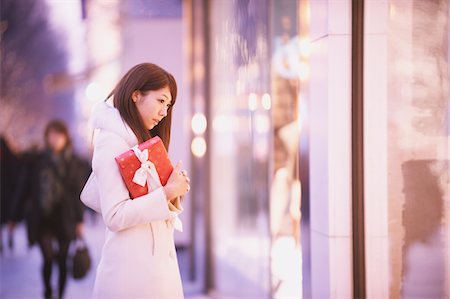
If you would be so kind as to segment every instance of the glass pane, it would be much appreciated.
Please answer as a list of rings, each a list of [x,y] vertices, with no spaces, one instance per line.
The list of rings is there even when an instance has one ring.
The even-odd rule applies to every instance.
[[[211,109],[212,129],[211,146],[212,218],[215,286],[220,296],[236,298],[266,298],[270,297],[269,255],[270,243],[268,217],[268,171],[270,114],[262,105],[263,95],[268,92],[269,65],[268,44],[268,5],[266,0],[250,1],[217,0],[210,3],[210,14],[211,90]]]
[[[272,139],[273,157],[272,178],[270,196],[270,216],[272,243],[271,259],[273,298],[300,298],[302,293],[300,231],[300,210],[301,188],[299,176],[299,156],[298,152],[300,131],[299,120],[299,93],[302,56],[298,28],[298,2],[290,0],[272,1],[271,17],[272,23],[272,59],[271,80],[272,102]]]

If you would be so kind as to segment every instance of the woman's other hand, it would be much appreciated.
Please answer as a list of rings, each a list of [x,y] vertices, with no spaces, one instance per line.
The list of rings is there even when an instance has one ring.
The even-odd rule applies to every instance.
[[[190,179],[186,171],[181,169],[182,165],[181,161],[177,163],[177,164],[170,176],[167,183],[164,187],[165,192],[168,200],[172,200],[173,199],[186,194],[190,189],[190,184],[189,186]]]
[[[84,227],[83,223],[77,223],[76,226],[76,236],[78,237],[82,237],[84,232]]]

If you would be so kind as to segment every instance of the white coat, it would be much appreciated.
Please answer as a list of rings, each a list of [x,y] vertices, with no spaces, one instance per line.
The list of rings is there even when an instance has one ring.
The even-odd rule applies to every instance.
[[[174,242],[172,221],[167,220],[171,217],[165,194],[162,188],[156,189],[145,195],[131,200],[114,158],[137,144],[138,140],[130,128],[122,119],[118,110],[109,103],[102,102],[95,107],[92,115],[91,124],[96,131],[92,165],[94,178],[89,180],[81,196],[84,203],[99,201],[99,208],[106,226],[106,237],[97,271],[93,294],[93,298],[104,299],[146,299],[183,298],[183,291]],[[95,192],[100,199],[95,198]]]

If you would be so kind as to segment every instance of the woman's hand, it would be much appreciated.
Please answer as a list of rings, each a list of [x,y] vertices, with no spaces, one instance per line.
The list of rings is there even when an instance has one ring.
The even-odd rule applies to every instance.
[[[168,200],[172,200],[177,197],[185,195],[190,189],[190,184],[189,186],[190,179],[187,174],[186,170],[181,170],[182,165],[180,160],[177,164],[170,176],[167,183],[164,187],[165,192]]]
[[[14,232],[12,231],[14,231],[16,226],[16,222],[14,221],[9,221],[7,225],[7,229],[10,234]]]
[[[82,222],[78,223],[76,225],[76,236],[80,238],[81,237],[83,236],[84,230],[84,226]]]

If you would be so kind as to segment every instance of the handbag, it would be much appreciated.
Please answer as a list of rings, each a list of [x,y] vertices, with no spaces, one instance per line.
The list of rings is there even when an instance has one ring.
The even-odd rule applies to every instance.
[[[91,264],[91,259],[87,245],[84,239],[80,237],[75,240],[75,251],[72,257],[72,275],[74,279],[79,279],[84,278],[89,271]]]

